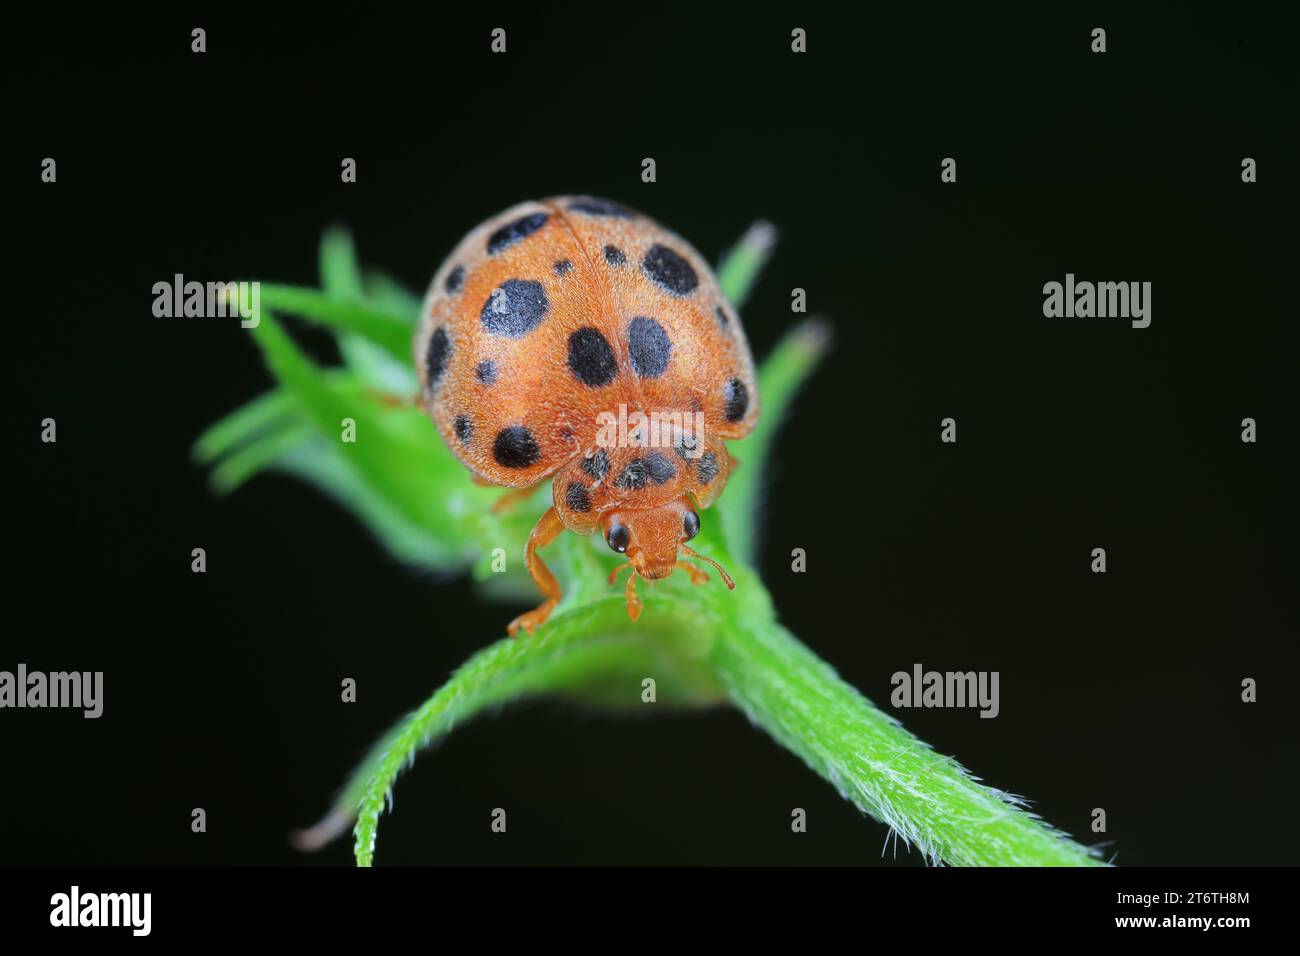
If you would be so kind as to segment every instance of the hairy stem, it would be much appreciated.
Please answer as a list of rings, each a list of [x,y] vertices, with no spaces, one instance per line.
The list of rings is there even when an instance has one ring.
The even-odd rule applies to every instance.
[[[837,676],[834,670],[785,629],[767,619],[747,614],[712,650],[709,664],[735,704],[756,724],[799,757],[867,815],[890,826],[908,845],[915,845],[930,862],[963,865],[1019,866],[1100,865],[1096,852],[1079,845],[1025,809],[1023,800],[979,783],[952,758],[938,754]]]
[[[359,866],[372,865],[380,815],[392,800],[392,788],[400,772],[412,765],[416,755],[459,724],[500,705],[540,695],[574,696],[587,703],[626,708],[641,705],[642,679],[653,674],[660,697],[677,706],[700,706],[725,702],[725,695],[705,665],[706,649],[680,616],[665,614],[653,622],[629,623],[621,597],[616,595],[555,615],[535,638],[501,640],[472,656],[432,697],[385,736],[353,774],[328,815],[315,826],[294,835],[295,844],[304,849],[317,849],[340,833],[356,817],[354,853]]]

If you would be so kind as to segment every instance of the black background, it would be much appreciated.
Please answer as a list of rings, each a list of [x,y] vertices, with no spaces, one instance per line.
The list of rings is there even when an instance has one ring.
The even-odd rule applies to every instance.
[[[251,340],[227,322],[152,317],[152,284],[180,273],[314,284],[321,230],[348,224],[364,257],[420,291],[463,232],[517,200],[576,191],[607,196],[649,212],[714,258],[757,216],[777,223],[783,242],[743,314],[760,359],[790,323],[789,290],[797,285],[837,329],[836,349],[794,409],[772,461],[762,571],[785,623],[874,701],[886,705],[895,670],[1000,670],[1001,716],[943,709],[899,714],[912,731],[1087,842],[1091,809],[1103,806],[1119,864],[1295,863],[1295,711],[1295,179],[1293,66],[1281,25],[1227,11],[1210,20],[1096,12],[997,18],[846,19],[848,12],[711,13],[702,8],[604,6],[493,13],[280,23],[258,16],[14,26],[6,181],[10,204],[7,438],[15,458],[0,669],[104,670],[106,713],[97,721],[66,711],[2,711],[4,863],[348,863],[348,840],[307,858],[287,846],[287,831],[314,820],[370,742],[498,633],[513,609],[480,601],[467,582],[424,581],[395,565],[353,519],[301,484],[271,476],[218,500],[189,454],[197,433],[270,382]],[[459,729],[400,782],[378,844],[383,864],[880,863],[885,832],[733,711],[634,720],[535,702]],[[1041,285],[1069,272],[1082,279],[1152,281],[1153,324],[1043,318]],[[488,53],[490,28],[508,28],[509,54]],[[489,812],[509,808],[509,836],[490,834]],[[939,419],[958,419],[959,444],[939,444]],[[341,157],[358,158],[359,183],[339,183]],[[789,573],[790,548],[808,549],[808,574]],[[359,702],[339,703],[341,677],[358,679]],[[809,810],[808,834],[789,833],[793,806]],[[791,27],[808,29],[808,54],[789,52]],[[58,184],[39,183],[42,157],[58,159]],[[208,53],[188,52],[194,25],[208,28]],[[1089,53],[1092,27],[1107,27],[1109,52]],[[1241,157],[1259,161],[1259,183],[1240,183]],[[1259,704],[1239,702],[1245,676],[1260,681]],[[209,573],[190,573],[191,548],[207,548]],[[959,183],[939,183],[944,156],[958,159]],[[1258,444],[1238,440],[1244,416],[1259,421]],[[42,418],[58,420],[58,444],[39,442]],[[639,181],[642,157],[657,159],[658,183]],[[1096,546],[1108,549],[1108,574],[1088,570]],[[202,806],[209,832],[190,833],[190,808]]]

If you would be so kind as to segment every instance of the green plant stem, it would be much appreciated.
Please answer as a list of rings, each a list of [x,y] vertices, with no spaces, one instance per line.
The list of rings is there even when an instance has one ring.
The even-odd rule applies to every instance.
[[[1019,866],[1100,865],[1096,855],[1025,810],[1019,799],[978,782],[953,759],[939,754],[870,702],[786,630],[775,623],[747,616],[713,647],[709,662],[733,701],[748,717],[835,787],[842,796],[922,852],[929,861],[963,865]]]
[[[392,800],[392,788],[400,772],[412,764],[416,753],[483,710],[535,695],[577,692],[587,704],[595,700],[631,707],[641,702],[641,682],[647,674],[654,674],[658,692],[676,704],[688,706],[722,702],[721,688],[712,680],[701,655],[683,647],[683,622],[665,616],[643,628],[627,621],[622,599],[613,596],[555,616],[535,638],[501,640],[473,656],[424,704],[384,738],[353,775],[330,814],[315,827],[296,838],[300,846],[319,846],[342,829],[355,811],[354,850],[358,866],[372,865],[380,814]]]
[[[720,588],[684,588],[672,603],[661,599],[654,614],[630,624],[618,595],[583,603],[555,615],[536,637],[500,641],[472,657],[433,697],[386,736],[354,774],[327,817],[299,841],[314,848],[343,831],[355,816],[355,853],[358,865],[372,865],[379,821],[400,772],[411,765],[417,753],[464,721],[509,702],[539,695],[574,697],[585,704],[628,708],[641,705],[642,680],[654,676],[660,705],[695,707],[729,700],[866,814],[883,823],[930,862],[963,865],[1100,865],[1096,852],[1074,842],[1025,809],[1021,799],[978,782],[953,759],[936,753],[839,677],[832,668],[775,621],[770,600],[755,573],[741,566],[735,578],[746,599],[738,602]]]

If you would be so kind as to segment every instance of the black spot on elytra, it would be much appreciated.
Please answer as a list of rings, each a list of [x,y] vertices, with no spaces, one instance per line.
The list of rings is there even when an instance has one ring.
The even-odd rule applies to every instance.
[[[725,405],[724,412],[726,420],[730,422],[737,422],[744,418],[748,408],[749,402],[748,392],[743,382],[733,377],[726,385],[724,391]]]
[[[496,382],[498,375],[498,369],[496,363],[491,360],[484,360],[479,362],[475,369],[475,376],[478,381],[485,385],[491,385]]]
[[[602,333],[593,327],[583,327],[570,334],[568,341],[568,365],[575,378],[584,384],[593,387],[602,387],[613,381],[618,371],[617,361],[608,342]]]
[[[431,337],[426,354],[426,369],[428,386],[432,388],[445,372],[451,349],[449,338],[445,329],[439,326]]]
[[[587,489],[580,482],[570,482],[566,489],[565,498],[566,507],[575,512],[585,513],[591,510],[591,498]]]
[[[624,490],[639,490],[645,487],[649,480],[649,469],[645,458],[634,458],[627,463],[615,481],[617,487]]]
[[[678,296],[689,296],[699,285],[698,275],[688,261],[679,254],[666,246],[655,244],[645,255],[642,262],[643,270],[654,282],[667,291]]]
[[[507,280],[490,295],[482,308],[481,320],[485,328],[492,334],[516,339],[521,338],[536,327],[546,315],[549,309],[549,302],[540,281],[511,278]]]
[[[655,451],[644,458],[634,458],[627,463],[615,482],[616,487],[626,490],[640,490],[650,483],[663,484],[675,477],[676,469],[668,457]]]
[[[699,459],[696,469],[696,475],[697,479],[701,485],[708,485],[717,476],[718,470],[718,464],[716,456],[714,452],[711,451],[706,453]]]
[[[487,243],[487,251],[490,256],[498,253],[542,228],[548,218],[548,213],[539,212],[526,215],[503,226],[492,233],[489,237]]]
[[[695,461],[698,455],[699,445],[699,440],[697,436],[693,434],[683,434],[679,438],[675,446],[676,454],[687,463],[688,467]]]
[[[603,450],[598,450],[595,454],[583,460],[581,465],[582,471],[595,481],[601,481],[608,473],[610,464],[607,453]]]
[[[637,375],[647,378],[656,378],[662,375],[667,367],[671,350],[671,343],[666,332],[660,324],[654,320],[646,317],[635,317],[629,324],[627,332],[629,355],[633,368]]]
[[[454,424],[454,432],[462,444],[468,444],[472,437],[473,433],[473,423],[469,416],[463,414],[456,417]]]
[[[596,216],[606,216],[620,218],[631,218],[636,215],[633,211],[611,201],[592,198],[584,198],[572,202],[568,208],[574,211]]]
[[[493,444],[493,458],[504,467],[515,469],[524,468],[536,463],[541,457],[541,452],[531,432],[525,426],[510,426],[498,432]]]
[[[663,484],[676,476],[676,468],[668,457],[658,452],[654,452],[647,456],[647,469],[650,480],[656,484]]]
[[[449,274],[445,281],[445,290],[450,294],[454,294],[459,291],[463,283],[465,275],[465,267],[457,265]]]
[[[572,270],[572,262],[568,259],[564,259],[554,262],[553,269],[556,276],[563,276]]]
[[[623,266],[626,262],[626,257],[621,249],[613,245],[606,245],[603,250],[604,258],[610,265],[617,266]]]
[[[729,324],[729,318],[724,308],[720,305],[715,308],[715,315],[721,327],[725,329]]]

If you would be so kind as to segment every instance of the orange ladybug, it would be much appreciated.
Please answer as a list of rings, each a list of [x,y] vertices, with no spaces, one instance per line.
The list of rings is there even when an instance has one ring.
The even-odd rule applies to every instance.
[[[550,477],[553,503],[532,529],[525,551],[526,567],[544,597],[542,604],[512,621],[507,631],[534,633],[561,599],[563,589],[537,553],[566,528],[585,535],[601,531],[611,549],[629,559],[609,576],[631,567],[626,587],[627,612],[635,622],[643,608],[635,589],[636,578],[662,579],[681,566],[696,584],[708,579],[704,570],[678,560],[679,552],[714,566],[730,589],[735,584],[723,568],[687,545],[700,529],[699,512],[718,499],[735,464],[723,442],[748,435],[756,423],[760,407],[753,362],[740,320],[704,259],[688,243],[646,216],[607,200],[577,196],[521,203],[470,231],[437,272],[423,304],[413,349],[422,384],[421,401],[444,440],[480,483],[525,490]]]

